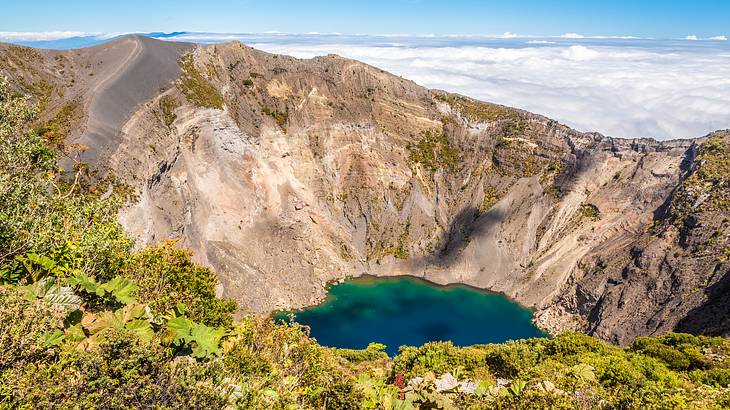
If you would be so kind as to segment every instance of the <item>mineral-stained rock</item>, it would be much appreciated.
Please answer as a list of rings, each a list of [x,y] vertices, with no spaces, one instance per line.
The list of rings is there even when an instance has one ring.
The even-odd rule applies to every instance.
[[[205,46],[167,43],[141,37],[126,37],[94,48],[68,51],[43,51],[0,45],[0,72],[9,76],[17,91],[32,93],[43,106],[42,123],[49,124],[70,153],[84,147],[82,157],[102,176],[111,175],[137,189],[137,200],[121,213],[120,220],[141,245],[176,238],[221,277],[224,293],[252,312],[307,306],[325,297],[325,284],[352,274],[416,275],[438,283],[463,283],[500,292],[536,310],[537,323],[551,331],[580,330],[614,342],[627,343],[637,336],[676,330],[713,334],[728,333],[728,228],[728,132],[694,140],[619,139],[575,131],[543,116],[422,87],[365,64],[331,55],[307,60],[269,54],[235,43]],[[108,109],[119,101],[118,111]]]

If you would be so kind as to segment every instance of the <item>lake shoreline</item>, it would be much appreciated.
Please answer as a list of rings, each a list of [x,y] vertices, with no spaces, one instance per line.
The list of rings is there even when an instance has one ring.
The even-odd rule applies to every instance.
[[[268,315],[272,317],[283,312],[300,312],[326,303],[329,296],[329,292],[332,287],[345,282],[349,280],[361,278],[383,279],[394,278],[409,278],[419,280],[435,287],[442,288],[464,287],[476,291],[503,297],[525,309],[529,310],[532,314],[532,322],[534,326],[547,335],[552,337],[556,335],[551,330],[540,325],[535,314],[539,312],[535,307],[527,306],[509,296],[506,293],[461,282],[440,283],[429,279],[424,276],[420,276],[413,274],[406,274],[400,273],[392,275],[386,274],[377,274],[366,272],[358,274],[352,274],[339,278],[330,280],[324,283],[325,296],[314,299],[314,303],[300,307],[281,310],[275,310]]]
[[[438,284],[412,275],[382,276],[363,274],[329,282],[327,286],[327,296],[318,304],[311,307],[276,312],[271,316],[277,319],[286,320],[293,317],[296,322],[308,327],[312,336],[325,346],[356,349],[365,348],[369,342],[383,343],[391,349],[404,345],[419,345],[433,341],[449,341],[460,346],[476,344],[500,343],[510,340],[551,336],[534,324],[534,311],[519,304],[503,294],[462,284]]]

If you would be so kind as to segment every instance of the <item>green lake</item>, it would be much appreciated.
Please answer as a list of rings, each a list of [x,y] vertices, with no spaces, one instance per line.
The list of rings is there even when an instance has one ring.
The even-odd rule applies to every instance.
[[[388,354],[394,356],[401,345],[417,346],[430,341],[450,341],[459,346],[489,343],[500,343],[509,340],[546,336],[532,324],[532,312],[503,296],[464,286],[438,286],[412,277],[381,278],[361,277],[330,286],[327,298],[322,304],[293,313],[297,322],[310,327],[312,336],[324,346],[360,349],[365,348],[371,341],[386,344]],[[279,319],[285,319],[288,313],[282,312],[275,315]]]

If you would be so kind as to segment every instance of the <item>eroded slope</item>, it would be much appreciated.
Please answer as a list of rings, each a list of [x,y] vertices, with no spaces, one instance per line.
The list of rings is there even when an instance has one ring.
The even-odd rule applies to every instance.
[[[539,323],[548,330],[579,329],[621,344],[643,334],[679,329],[723,335],[728,314],[720,298],[728,264],[720,260],[728,245],[726,221],[727,203],[720,202],[711,212],[679,213],[693,191],[686,185],[701,174],[703,149],[694,141],[621,140],[577,132],[538,115],[424,88],[371,66],[334,56],[303,60],[263,53],[237,43],[200,47],[155,45],[156,70],[135,65],[114,74],[115,87],[100,87],[90,80],[68,88],[88,102],[119,97],[127,101],[119,130],[111,121],[105,138],[89,138],[87,156],[97,168],[111,172],[138,189],[139,201],[122,214],[122,221],[142,244],[176,238],[194,250],[199,260],[213,267],[223,280],[223,293],[240,301],[248,309],[262,312],[311,304],[324,297],[326,281],[365,272],[383,275],[412,274],[440,283],[460,282],[501,292],[537,310]],[[156,72],[153,83],[140,82],[134,73]],[[714,239],[698,253],[688,252],[709,235]],[[128,84],[139,88],[130,101],[122,93]],[[710,140],[726,148],[728,136],[720,133]],[[49,105],[61,108],[66,98],[58,94]],[[704,190],[700,197],[728,185],[721,182]],[[727,175],[727,163],[720,162],[714,172]],[[79,77],[85,66],[77,63],[72,71]],[[106,48],[133,46],[112,42]],[[55,72],[53,81],[61,81],[63,74]],[[15,76],[21,90],[29,88]]]

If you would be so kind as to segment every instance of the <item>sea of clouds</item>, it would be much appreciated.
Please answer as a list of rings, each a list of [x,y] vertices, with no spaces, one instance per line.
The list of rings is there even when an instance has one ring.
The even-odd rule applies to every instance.
[[[502,36],[356,36],[333,34],[289,34],[275,33],[253,34],[177,33],[163,37],[170,40],[210,43],[237,40],[266,51],[306,58],[333,53],[362,61],[412,80],[424,86],[459,93],[483,100],[517,107],[545,115],[582,131],[596,131],[616,137],[649,137],[664,139],[701,136],[718,129],[730,129],[730,46],[723,36],[702,39],[692,35],[681,39],[661,40],[626,37],[588,37],[573,33],[551,38],[527,37],[507,33]]]

